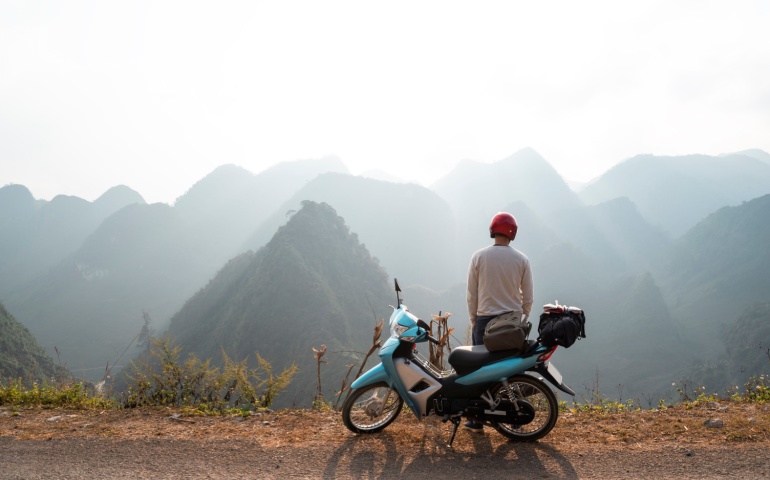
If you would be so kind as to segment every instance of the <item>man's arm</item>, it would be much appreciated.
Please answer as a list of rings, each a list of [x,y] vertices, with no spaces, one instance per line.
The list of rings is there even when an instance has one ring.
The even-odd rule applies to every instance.
[[[523,313],[529,318],[534,296],[534,289],[532,272],[530,266],[529,261],[526,261],[525,268],[522,276],[521,289],[523,302],[522,305]]]
[[[474,256],[471,261],[468,271],[467,290],[466,298],[469,316],[471,324],[475,323],[478,309],[478,271]]]

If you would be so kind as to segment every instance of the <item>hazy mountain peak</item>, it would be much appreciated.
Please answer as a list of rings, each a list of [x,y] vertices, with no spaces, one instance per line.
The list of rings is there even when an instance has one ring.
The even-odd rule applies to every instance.
[[[407,183],[407,181],[401,178],[381,170],[377,169],[373,169],[362,172],[358,175],[359,177],[371,179],[393,183]]]
[[[90,202],[80,197],[76,196],[66,195],[60,194],[51,199],[46,208],[53,209],[85,208],[89,206]]]
[[[434,191],[414,183],[396,183],[350,175],[335,173],[326,173],[316,177],[301,188],[255,231],[246,246],[253,249],[266,244],[277,229],[286,222],[286,212],[299,210],[302,200],[310,200],[331,205],[366,245],[368,250],[387,267],[398,265],[400,270],[394,273],[415,282],[425,282],[445,287],[452,277],[453,263],[445,260],[454,252],[452,242],[435,242],[434,234],[452,235],[456,224],[448,204]],[[414,232],[406,236],[404,232]]]
[[[566,184],[551,164],[532,148],[525,148],[518,151],[512,155],[498,162],[498,165],[508,168],[516,169],[517,175],[527,176],[531,176],[530,181],[534,181],[537,178],[543,178],[549,181],[555,181],[557,178],[560,183]]]
[[[720,156],[724,156],[741,155],[753,158],[769,164],[770,164],[770,154],[760,149],[748,149],[742,151],[730,153],[721,154]]]
[[[710,213],[723,206],[736,204],[770,192],[770,164],[747,155],[732,155],[717,157],[704,155],[662,156],[646,154],[632,157],[615,166],[580,192],[580,197],[587,203],[594,204],[621,196],[628,196],[638,207],[642,215],[651,223],[664,229],[674,236],[681,235]]]
[[[243,180],[254,176],[250,171],[240,166],[233,164],[224,164],[217,167],[192,186],[184,196],[197,193],[201,190],[207,190],[218,187],[225,182],[242,182]]]
[[[302,174],[310,179],[320,174],[329,172],[349,174],[349,170],[339,157],[333,155],[329,155],[318,159],[306,159],[281,162],[265,170],[263,174],[273,174],[277,173],[284,174]]]
[[[143,200],[143,197],[137,192],[131,188],[125,185],[117,185],[110,188],[98,198],[94,201],[96,202],[105,201],[109,201],[116,198],[130,198],[137,201],[139,200]]]
[[[221,202],[222,197],[234,195],[236,192],[245,188],[253,181],[254,175],[244,168],[233,164],[226,164],[218,167],[197,182],[186,192],[176,200],[175,206],[183,210],[187,209],[206,208],[208,204]]]
[[[0,204],[7,202],[30,202],[35,200],[30,190],[26,186],[19,184],[9,184],[0,188]]]
[[[463,161],[447,175],[435,183],[433,187],[452,207],[461,222],[466,220],[466,216],[490,216],[512,202],[521,201],[541,214],[549,214],[558,210],[579,206],[581,202],[554,168],[539,154],[533,149],[525,148],[495,163],[483,164],[470,161]]]
[[[328,204],[306,200],[301,202],[300,210],[293,214],[287,223],[279,228],[267,246],[268,249],[274,247],[278,244],[291,244],[300,251],[304,252],[307,260],[322,260],[327,263],[334,251],[331,247],[332,243],[341,242],[348,243],[351,247],[363,250],[359,253],[365,258],[370,257],[365,247],[359,243],[357,235],[350,232],[343,218],[339,216],[334,208]]]
[[[101,211],[114,212],[125,206],[136,203],[142,204],[146,203],[144,199],[139,193],[125,185],[118,185],[109,189],[92,203]]]
[[[6,220],[12,218],[24,217],[30,215],[38,205],[32,194],[27,187],[17,184],[10,184],[0,188],[0,221]]]
[[[511,160],[524,161],[543,162],[548,163],[537,151],[530,147],[526,147],[517,151],[502,161]]]
[[[242,167],[232,164],[222,165],[197,182],[183,195],[177,199],[175,205],[185,210],[198,209],[211,209],[213,205],[223,205],[235,200],[240,201],[252,201],[259,197],[263,202],[282,195],[288,197],[296,189],[321,174],[329,172],[348,173],[347,167],[336,157],[330,156],[319,159],[290,161],[278,163],[256,175]],[[260,195],[259,191],[272,193]]]

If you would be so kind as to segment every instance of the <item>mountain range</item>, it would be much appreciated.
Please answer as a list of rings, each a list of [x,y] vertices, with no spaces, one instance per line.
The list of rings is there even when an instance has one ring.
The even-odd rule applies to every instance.
[[[449,310],[456,343],[463,343],[467,326],[464,291],[466,265],[473,251],[488,244],[488,220],[501,209],[514,213],[521,227],[514,246],[529,255],[535,273],[536,306],[557,301],[584,307],[588,318],[588,338],[554,357],[568,381],[588,386],[600,375],[611,396],[618,385],[624,385],[624,395],[663,395],[658,389],[685,375],[695,375],[693,365],[723,361],[739,363],[723,329],[752,312],[770,284],[767,219],[770,214],[770,156],[759,150],[721,156],[656,157],[643,155],[626,160],[576,194],[538,152],[527,148],[491,165],[465,161],[431,188],[351,175],[338,158],[288,162],[256,175],[234,165],[224,165],[196,183],[172,205],[147,203],[128,187],[117,187],[92,204],[69,196],[41,202],[20,184],[0,187],[0,225],[6,233],[0,241],[0,299],[50,354],[56,346],[65,364],[80,376],[98,380],[107,362],[114,364],[141,330],[145,312],[153,319],[156,331],[167,332],[189,351],[218,358],[222,349],[239,360],[258,352],[278,367],[296,361],[301,369],[314,369],[310,347],[327,342],[331,352],[368,350],[374,318],[388,318],[387,304],[393,302],[386,278],[399,277],[407,305],[422,318]],[[290,321],[299,324],[317,312],[310,328],[276,332]],[[297,405],[309,399],[306,390],[296,390],[289,400]],[[330,386],[339,372],[330,367],[323,383]],[[360,264],[346,264],[347,257],[358,259]],[[313,263],[316,256],[329,264]]]
[[[55,197],[49,202],[36,200],[28,189],[21,185],[8,185],[0,189],[0,229],[3,233],[0,238],[0,292],[7,292],[24,283],[45,273],[48,268],[79,248],[84,241],[105,219],[125,206],[136,203],[144,203],[143,198],[136,192],[125,186],[113,187],[92,203],[76,197],[61,195]]]
[[[724,206],[735,205],[768,193],[770,182],[770,159],[756,151],[718,156],[694,155],[675,157],[641,155],[628,159],[612,168],[580,192],[581,199],[588,204],[594,204],[625,196],[633,202],[649,223],[662,229],[674,237],[679,237],[715,210]]]

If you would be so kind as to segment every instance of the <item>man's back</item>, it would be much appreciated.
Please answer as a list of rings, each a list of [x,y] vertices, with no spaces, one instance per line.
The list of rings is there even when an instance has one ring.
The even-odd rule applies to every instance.
[[[491,245],[474,253],[469,269],[468,282],[468,300],[469,314],[473,319],[477,316],[496,315],[512,311],[529,315],[533,299],[533,286],[531,270],[528,258],[521,252],[509,246],[501,245]]]

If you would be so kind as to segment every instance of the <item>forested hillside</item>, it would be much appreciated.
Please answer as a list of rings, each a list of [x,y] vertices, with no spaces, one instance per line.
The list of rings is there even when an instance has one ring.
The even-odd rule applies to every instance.
[[[4,382],[20,380],[28,387],[34,383],[51,385],[59,381],[67,380],[73,378],[66,368],[55,364],[51,357],[43,350],[28,330],[15,319],[0,302],[0,381]]]
[[[766,195],[736,206],[723,208],[712,214],[681,238],[663,261],[659,262],[654,270],[673,314],[686,327],[692,346],[707,351],[723,351],[721,326],[734,322],[749,306],[767,299],[770,280],[770,225],[767,221],[770,216],[770,195]]]
[[[734,323],[723,326],[723,335],[729,369],[724,384],[740,385],[748,375],[766,375],[770,361],[770,301],[762,300],[755,303],[746,308]]]
[[[393,302],[386,273],[329,205],[306,201],[275,234],[268,244],[256,253],[248,252],[233,259],[172,318],[168,335],[187,352],[221,363],[223,350],[231,359],[256,363],[255,353],[268,360],[277,372],[296,363],[301,370],[285,393],[280,396],[275,405],[308,405],[313,399],[317,382],[312,348],[326,345],[328,353],[323,357],[322,380],[326,397],[330,399],[339,388],[349,364],[359,363],[371,344],[375,322],[389,317],[388,302]]]

